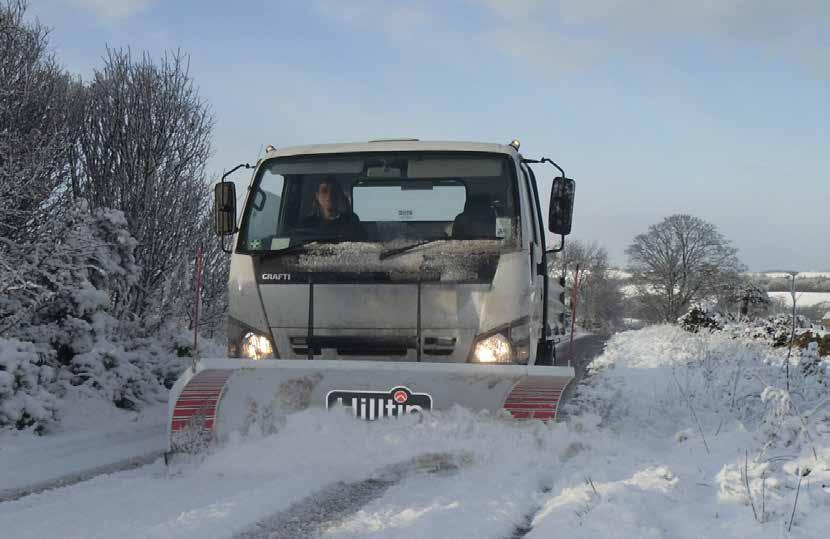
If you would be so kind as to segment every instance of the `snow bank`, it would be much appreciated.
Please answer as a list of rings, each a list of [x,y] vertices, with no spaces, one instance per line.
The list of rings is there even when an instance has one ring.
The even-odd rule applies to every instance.
[[[99,397],[120,408],[135,409],[145,404],[166,400],[166,389],[184,365],[176,356],[176,352],[158,337],[138,337],[147,333],[134,318],[129,301],[140,274],[133,255],[138,243],[130,234],[124,214],[118,211],[92,208],[81,198],[63,212],[52,214],[45,225],[51,232],[44,238],[30,238],[27,243],[4,243],[0,255],[0,282],[5,283],[0,294],[0,363],[0,430],[30,428],[40,433],[48,431],[60,417],[61,399],[70,391],[82,391]]]
[[[55,422],[59,399],[45,388],[54,381],[55,373],[38,355],[33,344],[11,339],[0,338],[0,427],[7,424],[21,430],[36,425],[45,428]]]
[[[15,491],[55,482],[74,475],[85,475],[91,471],[163,451],[167,446],[166,424],[168,419],[166,404],[151,405],[138,412],[119,409],[97,396],[91,396],[78,391],[72,391],[61,399],[62,421],[51,428],[48,436],[33,436],[31,432],[15,430],[0,432],[0,499]]]
[[[215,538],[231,536],[328,485],[367,479],[385,466],[432,452],[452,455],[459,469],[445,475],[416,473],[391,486],[357,511],[320,532],[324,538],[447,537],[504,538],[531,522],[528,538],[569,537],[779,537],[786,532],[797,488],[799,495],[791,537],[823,537],[830,524],[830,409],[826,362],[807,372],[796,360],[790,368],[790,386],[787,392],[782,353],[761,343],[718,335],[691,334],[674,327],[653,327],[614,336],[565,410],[568,422],[550,425],[533,422],[517,423],[460,409],[429,415],[369,423],[357,422],[341,414],[310,409],[290,416],[278,434],[235,439],[201,459],[185,462],[167,470],[158,464],[0,505],[0,528],[13,537],[142,537]]]
[[[818,537],[830,526],[830,411],[819,407],[828,402],[827,361],[820,375],[806,375],[797,364],[791,365],[790,391],[786,391],[782,353],[763,344],[717,335],[693,335],[673,327],[654,327],[621,334],[610,340],[606,353],[593,363],[590,376],[568,408],[575,414],[598,414],[605,428],[617,433],[616,447],[595,451],[596,465],[582,470],[581,476],[566,482],[544,501],[529,537],[569,536],[712,537],[778,537],[787,529],[798,483],[797,470],[811,469],[802,486],[791,535],[798,537]]]

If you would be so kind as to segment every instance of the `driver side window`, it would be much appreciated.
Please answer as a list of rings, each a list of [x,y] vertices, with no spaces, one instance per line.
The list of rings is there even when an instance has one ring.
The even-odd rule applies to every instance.
[[[251,196],[250,213],[248,217],[247,233],[244,239],[248,249],[254,250],[265,249],[270,249],[270,245],[264,245],[262,241],[276,236],[280,218],[281,198],[283,193],[284,177],[266,170],[257,189]]]

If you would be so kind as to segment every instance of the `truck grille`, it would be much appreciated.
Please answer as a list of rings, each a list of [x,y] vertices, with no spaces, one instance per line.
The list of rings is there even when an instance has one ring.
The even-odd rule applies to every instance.
[[[423,348],[422,350],[424,354],[435,356],[449,356],[453,354],[456,342],[456,338],[452,337],[426,337],[424,340]]]
[[[312,336],[311,341],[312,355],[320,356],[323,349],[335,349],[338,356],[406,356],[409,350],[416,350],[417,342],[416,337],[360,337],[338,336]],[[456,338],[425,337],[422,350],[423,354],[434,356],[449,356],[453,354],[456,343]],[[302,356],[308,356],[308,337],[290,337],[290,344],[295,355]]]
[[[416,337],[403,338],[399,337],[379,338],[332,336],[315,336],[311,338],[312,355],[320,355],[323,349],[335,349],[338,356],[406,356],[408,348],[414,350],[416,346]],[[308,355],[308,339],[304,337],[291,337],[290,341],[294,353],[298,355]]]

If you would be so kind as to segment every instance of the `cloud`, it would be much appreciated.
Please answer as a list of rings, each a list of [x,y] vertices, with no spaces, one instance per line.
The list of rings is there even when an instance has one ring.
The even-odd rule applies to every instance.
[[[613,62],[626,55],[661,57],[676,47],[703,46],[716,50],[749,52],[769,61],[801,66],[810,76],[830,77],[823,52],[830,50],[830,2],[823,0],[792,0],[785,2],[770,0],[585,0],[466,0],[457,4],[433,0],[411,0],[407,2],[315,0],[311,5],[320,16],[362,31],[379,33],[399,45],[409,42],[421,47],[439,40],[444,41],[444,49],[477,53],[480,47],[510,59],[550,67],[574,69],[591,69],[606,62]]]
[[[527,62],[537,67],[556,70],[578,70],[597,63],[609,53],[603,43],[582,37],[550,33],[538,28],[524,28],[520,30],[512,28],[502,28],[486,33],[481,40],[499,53],[513,59]]]
[[[535,0],[467,0],[471,4],[483,9],[500,24],[498,44],[516,42],[522,45],[504,49],[509,54],[533,62],[548,54],[555,54],[564,48],[575,55],[574,64],[584,59],[586,67],[602,55],[596,51],[605,51],[611,55],[634,49],[649,52],[668,46],[689,43],[705,43],[725,50],[738,48],[753,51],[767,58],[801,65],[815,74],[827,65],[816,52],[830,49],[830,35],[825,31],[830,24],[830,3],[825,0],[792,0],[788,2],[745,0],[614,0],[559,0],[555,2],[539,2]],[[824,77],[830,75],[830,71],[824,70]]]
[[[125,19],[145,10],[153,4],[157,3],[158,0],[68,0],[68,3],[79,6],[94,13],[99,20],[106,21],[113,21]]]
[[[345,2],[341,0],[315,0],[310,4],[320,15],[337,22],[381,32],[393,38],[407,37],[418,31],[427,27],[432,21],[431,11],[423,1],[417,0],[412,0],[405,2],[387,2],[380,0],[364,0],[360,2]]]
[[[474,6],[483,7],[507,19],[517,20],[529,17],[532,13],[536,12],[545,4],[544,0],[468,0],[468,3]]]
[[[553,2],[541,2],[537,0],[467,0],[470,4],[480,6],[508,22],[523,19],[543,21],[548,25],[555,23],[559,28],[572,30],[590,28],[606,31],[665,33],[747,33],[755,32],[759,36],[775,33],[788,33],[803,25],[823,21],[822,27],[830,20],[830,4],[823,0],[792,0],[788,2],[748,0],[662,0],[658,2],[651,0],[560,0]]]

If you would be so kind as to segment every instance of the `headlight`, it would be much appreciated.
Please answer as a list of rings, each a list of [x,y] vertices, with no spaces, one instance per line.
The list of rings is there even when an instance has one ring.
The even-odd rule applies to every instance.
[[[480,363],[505,363],[528,364],[530,349],[530,327],[526,316],[486,336],[479,337],[474,345],[470,361]]]
[[[271,342],[267,337],[252,332],[248,332],[243,337],[241,343],[241,353],[242,357],[255,360],[264,359],[270,359],[274,358],[273,349]]]
[[[508,339],[499,332],[476,343],[473,355],[473,361],[480,363],[510,363],[513,359],[512,347]]]

